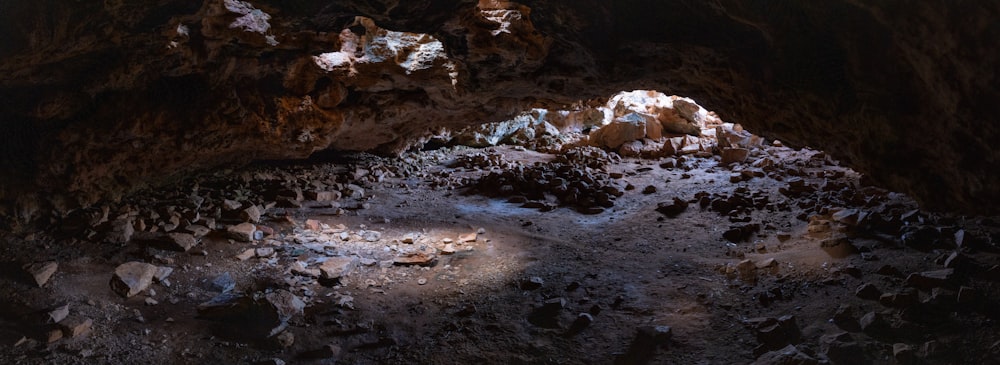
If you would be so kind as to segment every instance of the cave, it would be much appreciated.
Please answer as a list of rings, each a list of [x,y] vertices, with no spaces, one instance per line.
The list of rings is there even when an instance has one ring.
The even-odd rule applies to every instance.
[[[1000,6],[993,2],[836,0],[601,1],[495,0],[250,0],[39,2],[0,1],[0,263],[0,358],[4,363],[435,364],[991,364],[1000,356],[1000,248],[1000,173],[997,124]]]

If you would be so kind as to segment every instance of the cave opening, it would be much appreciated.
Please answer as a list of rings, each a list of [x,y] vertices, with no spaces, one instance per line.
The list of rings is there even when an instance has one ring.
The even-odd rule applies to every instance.
[[[994,126],[984,124],[992,78],[969,60],[992,60],[990,52],[953,49],[975,34],[993,34],[995,12],[963,11],[963,22],[939,22],[950,13],[931,3],[904,12],[871,2],[668,1],[650,5],[635,1],[337,1],[206,0],[202,2],[0,3],[0,33],[0,113],[0,163],[0,363],[45,363],[672,364],[877,364],[995,363],[1000,349],[1000,255],[997,219],[969,214],[995,211]]]

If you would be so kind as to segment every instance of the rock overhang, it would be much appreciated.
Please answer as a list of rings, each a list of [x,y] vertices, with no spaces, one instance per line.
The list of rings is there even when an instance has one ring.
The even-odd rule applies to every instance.
[[[759,134],[794,144],[823,148],[886,185],[914,195],[931,208],[990,214],[1000,199],[995,153],[988,145],[998,132],[987,120],[996,111],[994,77],[981,67],[1000,53],[977,40],[992,31],[985,19],[999,10],[986,3],[970,15],[945,2],[901,10],[877,1],[840,1],[817,4],[761,4],[730,0],[712,5],[686,0],[643,5],[639,2],[455,1],[297,2],[207,0],[198,9],[177,3],[80,5],[58,10],[54,4],[5,5],[4,14],[29,20],[48,13],[52,22],[10,21],[4,28],[11,41],[2,49],[0,91],[5,97],[3,123],[9,132],[3,164],[14,174],[3,182],[3,200],[24,206],[23,200],[43,200],[37,210],[65,210],[198,170],[259,159],[303,158],[321,149],[372,150],[393,154],[425,140],[437,130],[505,119],[532,107],[551,107],[631,89],[653,89],[692,97],[727,120],[740,123]]]

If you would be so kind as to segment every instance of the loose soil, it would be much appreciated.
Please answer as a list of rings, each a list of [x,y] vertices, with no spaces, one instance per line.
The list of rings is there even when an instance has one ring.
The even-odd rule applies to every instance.
[[[876,363],[998,363],[997,283],[988,276],[998,261],[991,238],[997,224],[987,218],[945,216],[920,212],[908,197],[862,184],[862,177],[819,152],[776,147],[756,149],[747,162],[722,167],[718,156],[646,159],[608,157],[604,169],[580,169],[607,176],[622,194],[600,213],[586,214],[548,194],[538,210],[475,187],[488,173],[548,164],[558,156],[509,146],[483,149],[453,148],[411,153],[394,160],[365,155],[335,155],[300,163],[267,164],[191,179],[172,188],[145,192],[110,207],[110,216],[144,211],[195,193],[218,205],[224,197],[267,207],[261,223],[275,233],[249,243],[227,239],[225,218],[189,252],[176,252],[133,242],[121,246],[100,241],[98,232],[63,232],[58,228],[6,234],[1,257],[5,263],[0,283],[0,362],[11,364],[117,364],[162,363],[244,364],[279,359],[287,363],[408,364],[751,364],[763,353],[792,345],[809,358],[843,364],[837,349],[858,349],[851,359]],[[210,282],[228,272],[239,295],[287,290],[306,302],[305,312],[292,316],[282,336],[261,337],[239,331],[241,323],[200,318],[198,307],[221,293]],[[364,193],[330,202],[304,202],[302,207],[265,206],[274,181],[304,185],[323,179],[362,186]],[[168,285],[155,283],[139,295],[123,299],[108,286],[115,267],[130,260],[175,268]],[[875,214],[904,226],[932,226],[939,234],[925,245],[879,226],[832,218],[841,208]],[[960,266],[955,279],[932,288],[906,284],[910,273],[945,269],[945,257],[960,251],[974,266]],[[358,258],[357,266],[334,283],[292,271],[296,261],[314,269],[322,259],[341,256]],[[48,311],[68,303],[71,316],[94,321],[87,332],[49,342],[48,335],[59,325],[45,322]],[[41,288],[21,269],[23,263],[58,261],[58,272]],[[799,334],[761,335],[763,318],[792,317]],[[914,302],[862,299],[854,292],[868,282],[884,293],[915,294]],[[416,250],[436,255],[427,265],[399,265],[393,259]],[[721,213],[711,201],[745,196],[752,202]],[[738,173],[763,156],[777,164],[770,172]],[[675,198],[689,204],[676,216],[659,213],[658,206]],[[249,248],[275,248],[273,257],[235,258]],[[884,327],[858,325],[869,312],[885,320]],[[650,326],[669,326],[669,336],[647,337]],[[728,230],[748,230],[736,240],[726,239]],[[791,191],[798,178],[813,190]],[[968,234],[964,243],[953,240],[957,228]],[[832,343],[826,336],[845,332],[849,337]],[[306,220],[320,222],[319,230],[309,230]],[[463,242],[459,237],[473,234],[475,241]]]

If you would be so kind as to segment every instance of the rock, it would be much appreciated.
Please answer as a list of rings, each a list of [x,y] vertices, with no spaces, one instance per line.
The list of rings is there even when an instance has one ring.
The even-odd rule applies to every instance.
[[[974,302],[978,298],[979,294],[977,289],[971,287],[965,286],[961,286],[959,289],[958,294],[956,299],[959,304],[966,304]]]
[[[455,133],[452,142],[462,146],[477,147],[483,147],[494,146],[502,141],[511,137],[520,130],[529,129],[531,121],[529,117],[522,116],[509,120],[497,122],[487,123],[467,127]]]
[[[145,297],[144,303],[148,306],[154,306],[158,304],[158,300],[157,302],[155,299],[148,297],[146,299]]]
[[[723,165],[728,165],[734,163],[740,163],[745,162],[749,155],[749,150],[745,148],[723,148],[721,155],[722,158],[721,163]]]
[[[40,287],[44,286],[58,269],[58,263],[54,261],[47,262],[27,264],[22,267],[32,278],[35,283]]]
[[[322,202],[325,201],[332,201],[339,200],[342,194],[338,191],[311,191],[305,193],[305,197],[310,200]]]
[[[590,132],[590,143],[595,146],[615,150],[619,148],[623,143],[643,139],[646,135],[646,127],[645,118],[633,112],[627,117],[618,118],[610,123]]]
[[[256,250],[252,248],[245,250],[239,254],[238,254],[234,257],[240,261],[245,261],[255,257],[256,255]]]
[[[242,223],[228,227],[226,232],[228,237],[238,241],[245,242],[250,242],[254,239],[254,234],[257,230],[255,225],[251,223]]]
[[[255,255],[258,257],[264,258],[268,258],[274,255],[275,253],[275,249],[270,247],[261,247],[255,249]]]
[[[355,268],[358,263],[358,259],[354,257],[330,257],[321,263],[319,267],[321,279],[330,280],[335,280],[347,275]]]
[[[53,329],[47,333],[46,339],[49,344],[53,343],[62,339],[64,335],[62,330],[60,329]]]
[[[432,263],[436,259],[436,255],[428,252],[419,251],[417,252],[413,252],[401,254],[394,259],[393,262],[398,265],[428,265]]]
[[[793,345],[788,345],[778,350],[770,351],[761,355],[752,365],[818,365],[819,361],[800,351]]]
[[[798,344],[801,340],[801,333],[796,323],[795,316],[787,315],[777,318],[759,318],[747,320],[755,330],[756,337],[761,346],[764,351],[776,350],[790,344]]]
[[[617,358],[615,362],[616,365],[633,364],[645,364],[651,361],[655,355],[657,348],[666,346],[672,338],[672,327],[663,325],[655,326],[643,326],[638,328],[636,336],[633,339],[626,353]]]
[[[855,290],[855,295],[859,298],[867,300],[877,300],[881,297],[882,293],[874,284],[868,283],[864,283]]]
[[[687,209],[688,205],[688,202],[674,196],[672,202],[662,202],[657,205],[656,211],[668,217],[675,217]]]
[[[954,273],[954,269],[949,268],[941,270],[929,271],[909,274],[906,279],[906,284],[924,290],[929,290],[938,287],[951,286]]]
[[[346,187],[350,193],[350,197],[353,199],[359,199],[364,198],[365,194],[365,189],[355,184],[348,184]]]
[[[747,282],[752,282],[756,281],[757,277],[756,265],[752,262],[754,260],[746,259],[736,264],[736,270],[739,276],[740,280]]]
[[[299,297],[286,290],[277,290],[264,296],[266,302],[274,311],[277,315],[279,320],[286,325],[288,320],[297,315],[302,315],[306,305]],[[269,338],[284,329],[279,330],[276,328],[272,329]]]
[[[302,314],[306,304],[298,297],[286,290],[279,289],[269,293],[256,293],[252,296],[223,293],[210,300],[198,305],[198,318],[225,322],[226,326],[223,329],[241,337],[258,339],[271,338],[285,330],[288,321],[294,316]]]
[[[131,297],[147,289],[152,283],[153,279],[157,272],[158,268],[151,264],[133,261],[122,264],[117,267],[110,282],[111,289],[119,295],[126,298]]]
[[[381,232],[369,230],[367,230],[360,233],[363,239],[367,242],[376,242],[380,240],[381,238]]]
[[[293,347],[295,339],[294,334],[288,331],[283,331],[274,337],[275,341],[279,347],[284,348],[288,348]]]
[[[252,205],[245,209],[240,212],[240,218],[245,222],[255,223],[259,223],[261,218],[261,211],[256,205]]]
[[[163,241],[167,246],[168,249],[177,251],[186,252],[197,244],[197,241],[192,234],[184,233],[168,233]]]
[[[593,316],[589,313],[579,313],[577,317],[571,325],[567,331],[567,335],[571,336],[581,332],[592,324],[594,320]]]
[[[173,272],[173,268],[164,266],[156,268],[153,279],[157,282],[164,284],[165,286],[169,286],[167,279]]]
[[[540,277],[536,276],[532,276],[521,282],[520,287],[523,290],[535,290],[541,288],[545,281]]]
[[[87,333],[91,330],[93,323],[93,319],[74,316],[70,316],[58,324],[66,338],[77,338]]]
[[[458,242],[474,242],[478,239],[478,235],[475,231],[471,233],[463,234],[458,236]]]
[[[454,244],[450,243],[446,243],[441,250],[441,253],[446,255],[450,255],[455,253],[456,251]]]
[[[546,328],[559,328],[558,317],[565,307],[567,301],[563,298],[553,298],[547,300],[540,306],[534,309],[528,318],[529,322],[536,326]]]
[[[311,219],[307,219],[304,224],[306,229],[313,231],[321,231],[322,227],[321,223],[317,220]]]
[[[209,284],[209,289],[218,292],[223,293],[227,293],[235,289],[236,283],[232,276],[229,272],[225,272],[212,279],[212,280]]]
[[[723,238],[731,242],[736,243],[742,242],[747,240],[754,234],[760,231],[760,224],[748,224],[746,225],[742,225],[734,226],[729,229],[723,233]]]
[[[842,235],[838,235],[833,237],[827,238],[820,241],[820,246],[826,253],[835,258],[844,258],[858,253],[859,251],[857,247],[855,247],[847,237]]]
[[[133,221],[126,219],[118,219],[112,222],[111,222],[109,231],[105,235],[105,241],[114,244],[125,244],[130,240],[135,231]]]
[[[875,338],[884,338],[892,335],[892,328],[889,322],[886,321],[881,314],[873,311],[866,314],[860,319],[859,323],[863,332]]]
[[[776,267],[778,266],[778,262],[776,259],[772,258],[768,258],[763,260],[757,261],[754,266],[758,269],[763,269]]]
[[[918,301],[918,295],[912,288],[898,293],[888,293],[884,294],[879,297],[879,303],[885,306],[895,308],[904,309],[916,304]]]
[[[319,278],[321,275],[321,271],[318,269],[311,269],[307,267],[306,263],[300,261],[296,261],[289,265],[289,272],[295,275],[311,278]]]
[[[56,308],[49,312],[48,313],[48,323],[59,323],[69,315],[69,306],[68,304]]]
[[[915,359],[915,355],[913,347],[907,344],[903,343],[894,343],[893,346],[893,356],[898,364],[912,364]]]
[[[857,226],[859,222],[864,218],[864,215],[860,213],[857,209],[843,209],[836,212],[831,215],[831,219],[837,222],[843,223],[848,226]]]
[[[834,324],[841,329],[850,332],[857,332],[861,331],[860,325],[855,315],[853,307],[847,304],[841,304],[838,308],[832,319]]]
[[[166,250],[185,252],[197,244],[197,241],[192,234],[179,232],[166,233],[154,232],[139,232],[133,235],[133,241],[138,242]]]
[[[663,127],[663,132],[675,134],[686,134],[694,136],[699,136],[701,132],[701,127],[697,124],[684,117],[676,108],[680,103],[693,104],[691,103],[674,101],[674,106],[665,108],[656,106],[652,108],[652,112]]]
[[[856,365],[869,364],[871,361],[865,356],[862,348],[846,331],[841,333],[826,335],[820,337],[820,345],[822,351],[833,365]]]
[[[195,238],[200,238],[205,236],[212,231],[208,227],[201,225],[189,225],[184,227],[184,231],[191,233]]]
[[[226,211],[234,211],[239,209],[243,206],[240,202],[233,200],[225,199],[222,204],[222,208]]]
[[[249,296],[230,293],[222,293],[205,302],[199,304],[197,308],[198,318],[212,320],[241,320],[250,313],[255,303]]]

